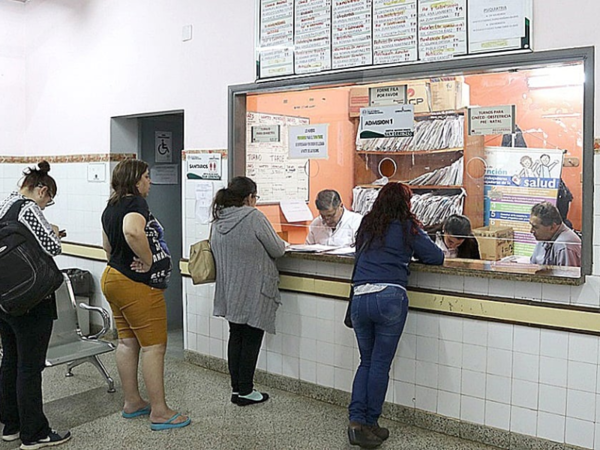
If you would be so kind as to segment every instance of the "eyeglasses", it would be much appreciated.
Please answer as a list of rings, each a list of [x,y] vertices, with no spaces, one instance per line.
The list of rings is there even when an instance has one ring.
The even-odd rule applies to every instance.
[[[261,199],[260,198],[260,196],[256,194],[253,194],[253,197],[257,200]]]
[[[47,204],[46,202],[46,207],[53,206],[55,203],[54,198],[50,193],[48,189],[47,193],[50,198],[50,200]],[[38,184],[39,185],[35,186],[41,188],[48,187],[42,184]]]

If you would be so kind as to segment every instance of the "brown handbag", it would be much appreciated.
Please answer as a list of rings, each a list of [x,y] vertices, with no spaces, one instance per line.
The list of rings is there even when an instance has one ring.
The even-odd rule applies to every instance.
[[[190,254],[188,266],[191,277],[194,285],[216,282],[216,269],[214,257],[211,248],[209,239],[205,239],[191,245],[190,250]]]

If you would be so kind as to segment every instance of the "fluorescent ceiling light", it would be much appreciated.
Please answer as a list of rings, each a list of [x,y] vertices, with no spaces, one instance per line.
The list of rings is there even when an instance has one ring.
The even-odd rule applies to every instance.
[[[536,71],[536,75],[532,76],[527,79],[528,86],[531,88],[547,88],[571,86],[582,86],[584,82],[584,76],[583,67],[579,65],[574,66],[569,66],[545,69],[542,71]]]

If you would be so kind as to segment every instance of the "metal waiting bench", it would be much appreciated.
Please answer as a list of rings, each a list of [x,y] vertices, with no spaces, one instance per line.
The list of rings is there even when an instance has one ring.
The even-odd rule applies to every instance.
[[[98,355],[114,351],[115,347],[112,343],[98,339],[108,332],[110,325],[110,317],[107,311],[100,307],[89,306],[84,303],[77,305],[70,279],[67,275],[63,274],[65,281],[56,292],[56,302],[59,319],[55,320],[46,359],[46,368],[63,364],[67,364],[67,370],[66,377],[73,377],[72,369],[82,363],[89,362],[95,366],[105,379],[108,385],[108,393],[115,393],[114,382],[98,357]],[[77,306],[85,310],[99,313],[103,319],[103,326],[100,332],[89,336],[84,336],[80,328],[77,313]]]

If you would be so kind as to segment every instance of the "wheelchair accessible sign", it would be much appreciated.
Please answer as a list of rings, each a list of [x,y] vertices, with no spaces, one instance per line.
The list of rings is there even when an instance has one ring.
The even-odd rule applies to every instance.
[[[414,134],[414,105],[395,105],[393,106],[387,106],[360,108],[360,116],[359,139],[371,139],[389,137],[412,137]]]

